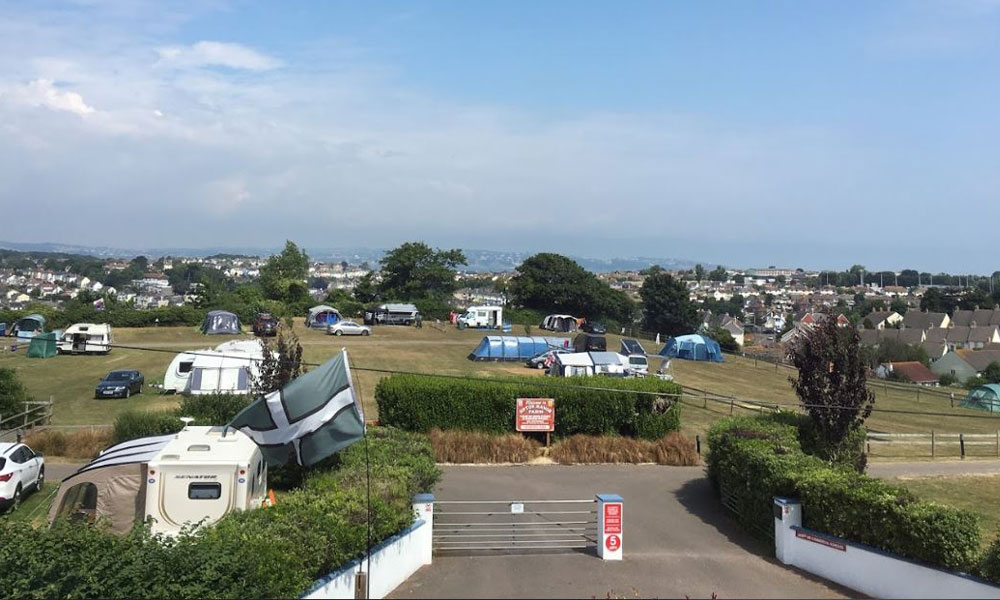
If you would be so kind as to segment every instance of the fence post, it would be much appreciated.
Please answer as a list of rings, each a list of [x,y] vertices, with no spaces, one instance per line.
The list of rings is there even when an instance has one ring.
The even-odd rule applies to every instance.
[[[954,408],[954,392],[950,393],[950,403],[952,408]]]
[[[705,391],[703,393],[703,408],[707,409],[707,399],[708,393],[709,392]]]
[[[697,453],[700,457],[701,452],[700,450],[701,446],[700,435],[696,435],[696,449]],[[1000,431],[998,431],[998,440],[1000,440]],[[998,455],[1000,455],[1000,450],[998,450]],[[1000,446],[997,447],[1000,448]]]
[[[734,400],[735,399],[731,398],[730,407],[730,415],[734,414],[733,413],[734,407]]]
[[[931,455],[933,459],[935,456],[935,432],[932,428],[931,433]]]
[[[997,446],[997,456],[1000,457],[1000,430],[998,430],[996,434]]]
[[[961,459],[963,459],[964,461],[965,455],[965,451],[964,434],[960,433],[959,435],[960,437],[959,442],[960,440],[960,451]]]

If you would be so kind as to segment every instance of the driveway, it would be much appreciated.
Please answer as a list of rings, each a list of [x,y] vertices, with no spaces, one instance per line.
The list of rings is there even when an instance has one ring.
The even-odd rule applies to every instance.
[[[507,466],[501,467],[465,466],[443,467],[444,475],[435,493],[439,500],[583,499],[598,493],[616,493],[624,497],[624,561],[603,562],[591,552],[567,551],[560,553],[482,555],[476,556],[434,556],[434,564],[420,570],[393,593],[393,598],[646,597],[737,597],[843,597],[850,592],[779,564],[773,557],[773,549],[750,538],[724,513],[712,491],[701,467],[670,467],[650,465],[597,465],[593,466]]]

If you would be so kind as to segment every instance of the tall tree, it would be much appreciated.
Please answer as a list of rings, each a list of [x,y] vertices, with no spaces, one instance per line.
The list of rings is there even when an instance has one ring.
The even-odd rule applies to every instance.
[[[268,299],[281,301],[291,308],[295,305],[309,302],[309,298],[307,282],[309,260],[308,255],[289,239],[281,253],[271,256],[260,270],[259,282],[264,293]]]
[[[297,335],[291,332],[287,333],[280,329],[278,335],[273,342],[261,339],[263,350],[263,358],[260,363],[257,375],[251,374],[250,389],[254,395],[263,395],[280,389],[304,372],[302,361],[302,348]]]
[[[456,276],[456,268],[466,263],[466,258],[460,249],[443,250],[434,249],[422,242],[407,242],[387,253],[380,261],[382,279],[379,285],[379,294],[384,299],[412,300],[423,299],[447,299],[457,289]]]
[[[633,321],[634,304],[623,292],[612,290],[610,286],[569,258],[555,253],[539,253],[527,259],[517,267],[517,274],[511,279],[508,289],[514,303],[529,308],[545,311],[563,312],[590,319],[613,319],[627,325]]]
[[[796,343],[792,349],[792,362],[798,370],[798,378],[789,378],[804,408],[812,421],[827,458],[836,461],[857,449],[847,447],[851,432],[862,426],[874,407],[875,396],[866,385],[867,368],[860,347],[859,335],[855,327],[839,327],[834,316],[828,313],[818,326]]]
[[[695,280],[700,283],[704,279],[705,275],[705,269],[700,263],[695,266],[694,270]]]
[[[639,292],[643,303],[643,323],[645,329],[672,336],[693,333],[697,320],[696,310],[690,299],[688,291],[682,282],[675,280],[669,273],[659,272],[646,277]]]

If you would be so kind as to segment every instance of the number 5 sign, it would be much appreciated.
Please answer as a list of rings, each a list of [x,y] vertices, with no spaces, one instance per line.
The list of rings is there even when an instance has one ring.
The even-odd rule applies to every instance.
[[[597,549],[600,557],[605,560],[623,560],[623,500],[621,496],[613,494],[600,494],[596,496],[598,504],[598,533],[600,542]]]

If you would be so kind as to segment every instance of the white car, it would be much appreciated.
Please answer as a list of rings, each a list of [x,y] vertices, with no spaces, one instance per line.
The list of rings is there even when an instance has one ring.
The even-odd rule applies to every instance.
[[[42,488],[44,481],[44,459],[42,455],[34,452],[26,445],[22,443],[0,443],[0,507],[13,510],[19,505],[24,493],[28,490],[36,491]]]
[[[327,331],[328,334],[341,336],[342,335],[356,335],[367,336],[371,334],[371,329],[367,326],[358,324],[353,321],[347,320],[342,320],[328,326]]]

